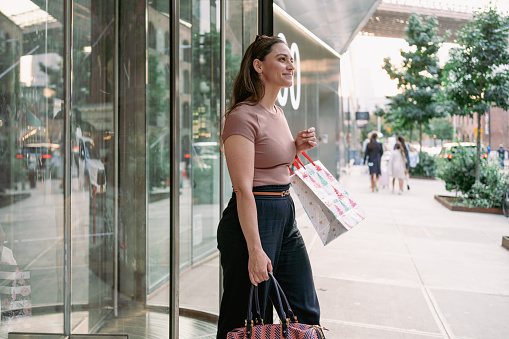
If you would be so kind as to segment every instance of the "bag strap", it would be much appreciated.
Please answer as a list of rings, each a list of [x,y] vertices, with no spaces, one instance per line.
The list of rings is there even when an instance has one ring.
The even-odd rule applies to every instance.
[[[284,292],[272,273],[269,273],[269,279],[271,283],[268,287],[273,293],[269,295],[280,319],[283,338],[287,338],[288,335],[287,328],[290,322],[297,322],[297,318],[294,314]],[[257,317],[263,325],[263,319],[262,319],[259,305],[258,286],[251,285],[249,294],[248,309],[246,321],[246,338],[250,339],[252,335],[252,327],[258,323],[252,319],[254,315],[256,321]],[[253,300],[255,309],[253,311]]]
[[[293,162],[295,163],[295,161],[299,163],[303,168],[305,167],[300,160],[296,154],[295,159],[297,159]]]
[[[302,153],[310,163],[311,163],[315,166],[316,166],[314,162],[312,160],[307,154],[306,152],[302,152]]]
[[[259,322],[263,324],[263,320],[261,316],[259,301],[258,292],[258,286],[251,285],[249,294],[247,315],[245,324],[246,328],[246,334],[247,338],[251,338],[252,327]],[[254,306],[255,308],[253,313],[253,299],[254,301]]]
[[[283,314],[283,318],[280,317],[281,320],[286,319],[284,320],[293,321],[297,321],[297,319],[293,312],[285,294],[284,293],[282,288],[278,282],[275,278],[270,272],[269,274],[274,285],[274,288],[279,298],[279,304],[284,312]],[[276,306],[276,310],[277,312],[277,308]]]
[[[302,155],[312,164],[316,167],[316,166],[312,159],[308,156],[306,152],[301,152]],[[299,168],[297,164],[295,163],[297,162],[303,167],[305,167],[302,163],[297,155],[295,157],[294,165]]]

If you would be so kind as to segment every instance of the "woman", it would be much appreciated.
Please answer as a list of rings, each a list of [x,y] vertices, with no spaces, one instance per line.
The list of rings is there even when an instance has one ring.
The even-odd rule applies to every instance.
[[[218,226],[217,237],[223,271],[224,288],[219,317],[217,338],[224,339],[231,329],[245,326],[246,313],[250,286],[260,284],[262,313],[265,308],[268,294],[267,285],[261,283],[269,279],[268,272],[273,273],[285,292],[300,323],[319,324],[319,308],[309,260],[303,240],[295,223],[295,210],[293,202],[288,193],[290,183],[288,166],[293,162],[295,156],[317,145],[314,127],[301,131],[293,138],[281,108],[274,104],[281,88],[291,86],[294,68],[289,47],[278,37],[257,36],[256,40],[248,47],[242,60],[240,70],[234,82],[231,103],[227,112],[222,137],[224,152],[233,188],[232,197]],[[270,324],[272,319],[265,319]]]
[[[378,191],[378,183],[381,172],[381,158],[383,154],[383,149],[382,144],[376,141],[377,137],[378,137],[377,133],[373,132],[370,138],[370,142],[368,143],[366,147],[364,159],[364,163],[368,164],[371,180],[371,184],[372,192]]]
[[[406,167],[405,174],[405,179],[407,183],[407,189],[410,190],[409,183],[409,172],[410,164],[409,151],[407,145],[406,145],[403,137],[402,136],[398,136],[397,139],[400,144],[401,144],[407,161],[405,167]]]
[[[395,180],[398,179],[399,185],[399,190],[398,194],[402,195],[403,191],[403,183],[405,178],[406,166],[407,160],[403,150],[403,146],[398,142],[397,142],[392,153],[391,152],[391,157],[389,163],[389,173],[393,178],[392,184],[393,186],[393,193],[395,188]]]

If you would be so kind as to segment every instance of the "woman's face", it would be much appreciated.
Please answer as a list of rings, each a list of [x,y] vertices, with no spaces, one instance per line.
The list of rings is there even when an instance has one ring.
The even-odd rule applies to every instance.
[[[286,44],[282,43],[274,44],[270,53],[266,56],[264,62],[256,59],[254,63],[255,70],[260,74],[260,78],[266,86],[286,87],[290,87],[292,84],[294,70],[293,59],[290,50]]]

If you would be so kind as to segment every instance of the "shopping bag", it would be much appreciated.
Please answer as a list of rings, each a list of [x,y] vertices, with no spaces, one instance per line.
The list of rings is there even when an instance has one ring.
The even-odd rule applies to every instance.
[[[387,171],[381,171],[381,173],[379,181],[379,185],[384,188],[389,187],[389,175]]]
[[[301,153],[311,162],[304,167],[297,156],[294,163],[296,170],[291,176],[291,185],[324,245],[326,245],[338,237],[345,232],[351,229],[366,218],[366,213],[353,199],[350,195],[331,174],[320,161],[312,161],[306,153]]]
[[[20,318],[31,316],[31,297],[30,272],[20,270],[16,265],[0,265],[0,313],[2,321],[15,321]]]
[[[260,339],[264,338],[271,339],[326,339],[323,330],[324,328],[318,325],[310,325],[299,323],[297,318],[293,312],[287,299],[281,287],[273,275],[269,272],[269,279],[272,289],[271,299],[275,309],[280,319],[280,324],[263,324],[260,308],[258,294],[258,286],[251,285],[248,302],[247,316],[245,322],[245,327],[237,328],[227,333],[227,339]]]

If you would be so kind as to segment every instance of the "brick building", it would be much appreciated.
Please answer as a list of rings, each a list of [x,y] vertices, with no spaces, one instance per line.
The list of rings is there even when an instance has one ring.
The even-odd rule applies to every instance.
[[[498,149],[501,143],[505,149],[509,149],[509,112],[503,110],[499,108],[491,108],[490,119],[491,117],[491,139],[490,141],[489,128],[489,121],[486,115],[481,116],[481,128],[482,138],[481,142],[485,145],[489,145],[491,140],[491,149],[494,150]],[[473,115],[475,116],[472,118],[457,116],[456,119],[456,136],[462,141],[469,141],[474,142],[476,141],[477,121],[477,115]]]

